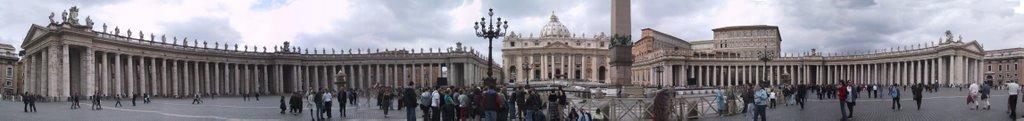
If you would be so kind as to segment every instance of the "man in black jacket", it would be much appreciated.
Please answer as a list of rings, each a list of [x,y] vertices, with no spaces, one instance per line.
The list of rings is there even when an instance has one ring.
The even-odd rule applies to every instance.
[[[345,102],[347,102],[348,94],[344,88],[341,89],[340,88],[337,96],[336,96],[338,101],[340,113],[340,117],[346,117],[346,105],[349,105]]]
[[[530,121],[534,119],[535,114],[541,105],[542,101],[537,93],[533,91],[531,87],[527,86],[525,92],[528,93],[524,96],[526,96],[525,107],[522,109],[526,111],[525,112],[526,120]]]
[[[407,115],[407,119],[411,121],[415,121],[416,120],[415,111],[416,113],[415,107],[418,106],[417,101],[419,95],[416,92],[414,88],[414,83],[410,81],[408,84],[408,86],[404,89],[403,94],[403,100],[404,106],[406,106]]]

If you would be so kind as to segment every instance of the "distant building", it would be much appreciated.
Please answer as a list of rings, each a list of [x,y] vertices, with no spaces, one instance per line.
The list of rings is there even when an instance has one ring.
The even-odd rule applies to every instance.
[[[18,65],[19,56],[15,53],[15,49],[12,45],[8,44],[0,44],[0,87],[2,87],[2,90],[0,90],[0,94],[7,95],[12,95],[16,94],[20,92],[19,88],[16,84],[20,83],[15,80],[17,73],[16,73],[19,69],[16,68],[16,65]]]
[[[1018,48],[1014,48],[994,50],[990,50],[986,51],[985,58],[985,67],[984,71],[985,75],[985,81],[990,81],[998,86],[1004,83],[1012,81],[1019,83],[1024,82],[1024,78],[1020,75],[1024,75],[1024,71],[1021,71],[1021,66],[1024,66],[1024,48]]]
[[[511,32],[504,38],[502,47],[503,61],[503,65],[506,69],[503,77],[508,77],[508,82],[523,83],[526,81],[542,81],[565,80],[592,82],[604,82],[608,77],[608,37],[602,33],[590,35],[582,34],[578,35],[570,32],[558,19],[556,15],[551,15],[550,20],[542,29],[539,36],[535,36],[531,34],[525,36],[520,33]]]

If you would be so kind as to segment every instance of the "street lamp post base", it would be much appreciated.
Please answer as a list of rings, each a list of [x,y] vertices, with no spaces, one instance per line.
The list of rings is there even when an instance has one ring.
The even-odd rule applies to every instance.
[[[485,77],[483,80],[483,86],[488,86],[495,85],[496,83],[496,79],[492,77]]]

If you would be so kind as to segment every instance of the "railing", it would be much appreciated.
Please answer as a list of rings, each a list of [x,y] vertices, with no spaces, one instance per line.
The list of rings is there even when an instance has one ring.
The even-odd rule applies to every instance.
[[[655,106],[655,102],[654,98],[618,98],[596,99],[574,99],[573,102],[565,106],[561,112],[561,116],[567,116],[571,113],[569,108],[581,109],[594,115],[597,109],[603,110],[609,120],[616,121],[648,120],[653,119],[657,114],[668,115],[660,117],[669,118],[666,120],[686,120],[700,118],[716,117],[723,112],[718,111],[720,106],[716,101],[714,95],[687,95],[672,98],[663,105]],[[662,112],[656,114],[654,108],[663,108]],[[740,105],[738,101],[731,105]],[[727,112],[737,112],[727,110]]]

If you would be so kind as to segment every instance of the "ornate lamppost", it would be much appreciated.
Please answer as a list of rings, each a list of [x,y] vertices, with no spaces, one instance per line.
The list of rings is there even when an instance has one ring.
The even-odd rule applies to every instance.
[[[766,81],[768,80],[767,75],[768,74],[767,70],[768,66],[767,63],[772,60],[772,58],[774,55],[774,53],[771,53],[768,49],[767,51],[767,46],[764,46],[764,50],[758,52],[760,58],[758,59],[764,63],[764,67],[762,71],[764,76],[762,76],[763,80],[761,81]]]
[[[654,70],[658,75],[657,79],[658,79],[656,84],[658,89],[662,89],[662,83],[661,81],[662,77],[661,73],[663,72],[663,66],[656,66],[655,68],[654,66]]]
[[[487,18],[482,17],[480,22],[474,22],[474,30],[477,36],[483,38],[488,39],[488,62],[487,77],[483,79],[485,87],[486,86],[494,85],[496,80],[493,76],[493,61],[492,52],[493,48],[492,44],[494,39],[505,36],[505,31],[506,33],[508,27],[507,25],[508,21],[502,21],[500,17],[496,20],[488,20],[488,18],[493,18],[493,8],[489,9]],[[503,27],[506,30],[502,31]]]

